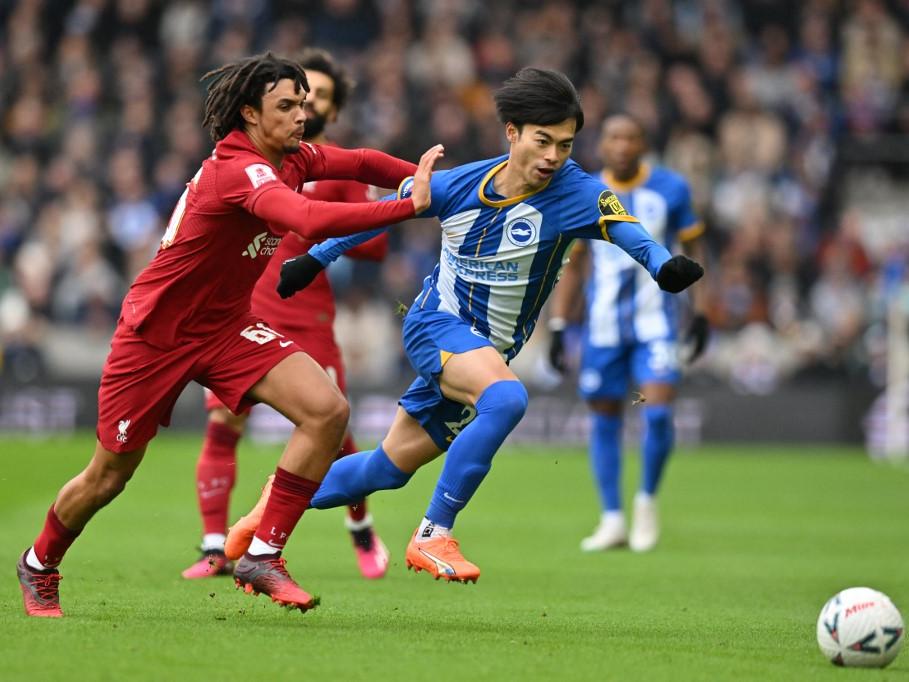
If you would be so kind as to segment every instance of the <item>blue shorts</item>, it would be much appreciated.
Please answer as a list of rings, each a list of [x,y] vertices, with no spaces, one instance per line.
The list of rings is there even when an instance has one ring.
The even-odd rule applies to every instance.
[[[632,379],[637,386],[649,383],[665,383],[674,385],[678,383],[680,376],[677,342],[673,339],[661,339],[647,342],[639,342],[613,347],[595,347],[586,342],[583,346],[579,379],[579,394],[586,400],[601,398],[612,399],[626,396]]]
[[[409,360],[419,375],[398,402],[406,412],[420,423],[441,451],[446,451],[456,435],[474,419],[476,412],[474,407],[455,402],[443,396],[438,380],[444,365],[450,356],[485,347],[495,347],[491,341],[474,330],[470,324],[447,312],[436,310],[423,310],[414,305],[405,318],[403,328],[403,345]]]

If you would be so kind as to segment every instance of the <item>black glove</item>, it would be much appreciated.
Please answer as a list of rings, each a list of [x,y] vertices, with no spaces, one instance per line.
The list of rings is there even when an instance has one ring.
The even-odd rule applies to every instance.
[[[690,363],[695,361],[704,352],[709,338],[710,330],[708,320],[704,315],[696,314],[692,319],[687,331],[685,339],[685,344],[690,344],[692,349],[687,361]]]
[[[548,356],[551,367],[560,373],[564,374],[566,369],[564,358],[564,335],[565,321],[558,318],[554,318],[549,321],[550,343]]]
[[[552,331],[550,335],[549,360],[552,367],[560,373],[564,374],[565,370],[564,355],[564,331]]]
[[[284,261],[281,267],[280,280],[276,290],[282,299],[288,298],[309,285],[325,268],[316,258],[307,253]]]
[[[656,281],[662,290],[672,293],[679,293],[702,277],[704,273],[703,268],[697,262],[682,255],[676,255],[662,265],[657,274]]]

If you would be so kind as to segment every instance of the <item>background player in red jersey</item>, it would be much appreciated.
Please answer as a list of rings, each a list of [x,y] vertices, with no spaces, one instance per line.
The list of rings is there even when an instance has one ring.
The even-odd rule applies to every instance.
[[[340,352],[333,334],[335,311],[332,289],[324,272],[298,296],[283,300],[276,294],[281,262],[306,252],[316,243],[291,234],[284,238],[252,294],[252,313],[270,322],[270,326],[299,344],[345,392],[345,376]],[[206,407],[209,412],[207,431],[196,469],[197,495],[203,525],[202,558],[181,573],[188,580],[232,573],[232,565],[224,551],[230,495],[235,481],[237,444],[244,431],[249,411],[236,416],[211,391],[206,391]],[[325,125],[335,121],[349,94],[352,83],[343,69],[324,50],[310,49],[297,60],[305,71],[310,88],[306,103],[305,142],[327,144]],[[388,567],[388,551],[372,527],[372,520],[364,500],[348,507],[346,526],[351,533],[359,568],[365,578],[383,577]],[[303,194],[315,200],[363,202],[373,199],[369,185],[347,180],[321,180],[303,185]],[[349,256],[376,261],[383,259],[387,251],[387,232],[347,252]],[[340,456],[357,452],[357,446],[348,431],[341,447]]]
[[[348,403],[324,370],[295,344],[250,312],[250,294],[285,232],[293,231],[310,240],[346,234],[401,221],[427,209],[431,202],[429,182],[433,165],[443,152],[440,145],[423,154],[419,167],[373,150],[344,150],[303,143],[307,79],[299,64],[267,54],[225,65],[205,76],[210,79],[203,122],[216,142],[215,153],[205,160],[177,204],[157,254],[127,292],[101,379],[96,447],[89,466],[62,487],[33,546],[23,553],[16,567],[28,615],[60,618],[58,563],[93,515],[121,492],[139,464],[159,425],[167,425],[175,400],[191,380],[210,388],[236,414],[257,401],[268,403],[296,425],[278,464],[270,498],[252,544],[234,571],[237,584],[249,592],[264,592],[277,602],[303,610],[316,606],[316,600],[300,588],[287,572],[281,552],[338,451],[347,426]],[[308,181],[325,178],[354,179],[380,186],[395,186],[415,170],[419,185],[411,200],[363,203],[316,202],[294,191]]]

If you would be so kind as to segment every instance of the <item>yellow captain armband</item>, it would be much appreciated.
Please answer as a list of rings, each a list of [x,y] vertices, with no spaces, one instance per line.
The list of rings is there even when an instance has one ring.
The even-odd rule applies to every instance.
[[[597,206],[601,216],[598,220],[598,225],[604,239],[609,242],[613,242],[607,231],[607,227],[610,222],[639,222],[639,220],[629,214],[615,194],[611,190],[605,189],[599,194],[597,201]]]

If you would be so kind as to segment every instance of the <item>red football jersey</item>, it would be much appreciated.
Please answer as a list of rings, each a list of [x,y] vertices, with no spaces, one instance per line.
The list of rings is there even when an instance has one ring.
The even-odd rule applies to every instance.
[[[395,223],[414,215],[412,202],[335,203],[311,200],[294,191],[310,180],[326,178],[352,178],[383,187],[395,186],[416,169],[414,165],[372,150],[347,150],[303,144],[299,153],[286,156],[280,170],[273,166],[261,155],[244,132],[236,130],[217,143],[214,154],[204,162],[176,206],[156,256],[138,276],[125,297],[120,320],[151,344],[165,349],[178,345],[183,339],[205,337],[250,310],[250,297],[254,286],[278,248],[282,235],[291,230],[311,239],[320,239]],[[389,211],[382,207],[397,204]]]
[[[281,299],[276,290],[280,277],[280,269],[283,261],[305,253],[318,242],[307,240],[295,234],[288,234],[282,241],[264,273],[255,286],[252,297],[252,312],[282,331],[292,334],[296,331],[304,332],[316,328],[331,330],[335,315],[334,297],[326,272],[320,273],[309,286],[287,299]],[[375,200],[369,185],[351,181],[324,180],[305,183],[301,190],[305,196],[324,201],[365,202]],[[387,251],[388,233],[385,232],[353,249],[348,255],[366,260],[382,261]]]

